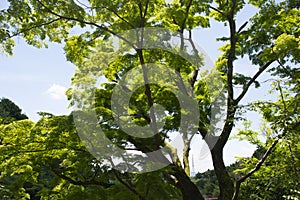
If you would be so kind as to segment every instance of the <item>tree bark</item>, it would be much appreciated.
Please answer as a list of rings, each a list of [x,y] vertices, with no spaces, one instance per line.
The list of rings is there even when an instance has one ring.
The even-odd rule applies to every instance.
[[[219,200],[228,200],[232,199],[234,192],[234,185],[233,181],[227,171],[224,163],[223,156],[223,148],[220,147],[216,145],[211,151],[212,158],[214,167],[214,170],[218,180],[220,192]]]
[[[189,176],[185,173],[184,169],[181,168],[175,165],[172,166],[173,170],[173,174],[171,175],[175,176],[178,182],[176,183],[177,189],[178,187],[181,191],[183,200],[204,200],[204,199],[201,193],[198,189],[196,185],[192,182]]]

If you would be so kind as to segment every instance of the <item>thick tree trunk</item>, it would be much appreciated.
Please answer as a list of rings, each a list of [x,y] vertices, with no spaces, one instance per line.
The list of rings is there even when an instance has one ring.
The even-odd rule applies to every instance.
[[[174,165],[172,168],[174,173],[171,175],[174,175],[176,178],[178,182],[177,181],[176,186],[180,189],[182,194],[183,200],[204,200],[203,196],[202,195],[195,184],[191,181],[190,177],[187,175],[183,169],[178,167],[179,166]]]
[[[221,148],[217,146],[215,146],[211,151],[212,158],[215,172],[216,175],[218,180],[220,192],[219,200],[231,200],[233,196],[234,192],[234,185],[233,181],[227,171],[224,163],[223,156],[223,148]]]

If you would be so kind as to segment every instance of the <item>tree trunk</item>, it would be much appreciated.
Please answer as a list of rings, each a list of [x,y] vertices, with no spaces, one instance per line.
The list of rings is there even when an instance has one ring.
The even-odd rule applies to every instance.
[[[183,169],[175,165],[172,166],[174,173],[171,175],[174,175],[178,181],[176,184],[177,188],[179,188],[180,189],[182,194],[183,200],[204,200],[203,196],[202,195],[195,184],[191,181],[190,177],[187,175]]]
[[[231,200],[233,196],[234,192],[234,185],[233,181],[229,175],[226,169],[223,158],[223,148],[221,148],[216,145],[211,151],[212,158],[214,167],[215,173],[217,177],[219,186],[220,192],[219,200]]]

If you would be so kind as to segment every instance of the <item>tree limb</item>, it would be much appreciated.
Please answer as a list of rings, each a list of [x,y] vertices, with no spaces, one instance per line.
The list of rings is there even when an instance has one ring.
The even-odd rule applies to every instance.
[[[190,0],[188,3],[187,7],[186,5],[186,10],[185,17],[182,23],[180,33],[181,31],[182,35],[185,28],[187,19],[188,19],[188,15],[191,7],[192,5],[192,1],[194,0]]]
[[[128,24],[131,28],[135,28],[134,25],[118,14],[118,12],[114,11],[116,10],[110,9],[107,7],[103,6],[103,8],[108,10],[109,11],[113,13],[120,19],[124,22]]]
[[[111,164],[113,168],[112,170],[115,176],[119,181],[121,183],[128,189],[133,193],[138,196],[140,200],[145,200],[145,198],[140,194],[138,192],[134,187],[133,185],[128,183],[123,180],[121,176],[120,176],[118,171],[114,169],[115,167],[115,166],[112,160],[110,158],[109,161]]]
[[[258,171],[264,162],[271,153],[275,147],[278,142],[278,138],[277,140],[275,140],[265,153],[263,156],[252,170],[242,177],[236,181],[236,186],[234,194],[232,200],[236,200],[238,199],[238,195],[240,188],[241,183],[243,182],[249,177],[257,171]]]
[[[128,44],[133,48],[136,50],[137,48],[128,40],[122,36],[109,29],[108,27],[101,25],[100,25],[96,23],[87,21],[72,17],[64,16],[54,12],[40,1],[41,0],[36,0],[39,4],[45,8],[49,13],[62,19],[70,20],[71,21],[75,21],[83,24],[90,25],[96,27],[113,35],[124,41]]]
[[[227,17],[222,11],[212,6],[209,6],[209,8],[221,14],[222,16]]]
[[[248,23],[248,21],[246,22],[238,29],[237,33],[239,34],[245,27]]]
[[[241,93],[234,101],[236,105],[240,102],[247,92],[250,87],[263,72],[275,61],[273,60],[272,60],[268,62],[256,72],[256,73],[246,85]]]
[[[23,33],[42,26],[48,25],[57,21],[61,20],[62,18],[59,17],[59,18],[54,19],[48,22],[41,23],[37,25],[35,25],[25,29],[19,29],[21,30],[11,35],[9,35],[9,38],[12,38],[19,35]]]
[[[232,198],[232,200],[237,200],[241,184],[248,178],[261,168],[262,165],[271,153],[272,153],[276,146],[279,141],[279,139],[283,137],[287,134],[288,128],[287,126],[286,128],[282,134],[277,137],[277,138],[271,145],[260,160],[258,162],[255,167],[251,170],[245,175],[237,180],[236,182],[236,186],[234,194]],[[300,125],[300,121],[298,121],[291,127],[288,129],[294,129],[298,126]]]
[[[71,178],[58,172],[53,168],[51,167],[50,169],[54,174],[60,178],[65,180],[69,182],[74,185],[80,185],[84,186],[91,185],[96,185],[101,186],[105,188],[108,188],[114,185],[115,184],[107,183],[103,182],[94,180],[82,181],[78,181],[74,180]]]

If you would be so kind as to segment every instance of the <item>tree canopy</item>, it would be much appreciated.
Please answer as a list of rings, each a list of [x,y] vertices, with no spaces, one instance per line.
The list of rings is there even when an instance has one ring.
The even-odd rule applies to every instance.
[[[212,159],[219,190],[219,200],[238,199],[239,194],[253,194],[252,199],[260,199],[254,192],[260,183],[255,182],[256,175],[269,182],[264,172],[275,170],[278,158],[283,169],[287,164],[298,177],[299,148],[292,148],[291,144],[299,146],[299,98],[300,22],[299,1],[241,0],[220,1],[178,0],[171,1],[155,0],[109,0],[70,1],[60,0],[8,0],[8,7],[1,10],[0,21],[1,51],[12,55],[15,37],[22,37],[28,44],[38,47],[46,46],[50,42],[62,43],[68,60],[77,66],[71,87],[67,92],[71,105],[76,108],[71,116],[44,116],[36,124],[27,119],[1,125],[1,175],[1,193],[7,198],[22,198],[85,199],[203,199],[203,195],[190,177],[190,149],[193,138],[198,134],[206,142]],[[250,110],[260,111],[267,122],[265,128],[259,133],[247,129],[239,132],[238,137],[252,142],[262,151],[257,156],[246,160],[235,173],[230,173],[224,164],[223,150],[233,132],[233,128],[241,118],[242,113]],[[194,42],[197,28],[209,28],[211,19],[224,24],[229,34],[217,39],[224,42],[214,67],[208,68],[205,56]],[[273,80],[274,91],[280,95],[275,101],[263,101],[259,99],[246,105],[242,102],[251,87],[259,87],[261,83],[259,77],[267,72]],[[248,5],[254,6],[257,11],[250,19],[238,25],[239,12]],[[249,60],[249,68],[257,70],[254,74],[241,74],[237,62],[241,60]],[[296,189],[291,192],[284,188],[275,198],[287,197],[297,193]],[[182,154],[171,142],[176,135],[182,142]],[[278,157],[290,153],[292,164]],[[256,136],[264,134],[267,138],[266,143],[261,143]],[[282,180],[274,171],[274,176],[287,184],[297,179]],[[274,197],[264,193],[269,199]],[[279,149],[279,144],[285,148]],[[149,173],[136,173],[140,171]]]
[[[15,120],[19,120],[28,119],[28,117],[24,114],[23,114],[21,109],[13,102],[10,100],[6,98],[2,98],[1,100],[0,98],[0,117],[2,121],[2,123],[8,123],[11,121]]]

